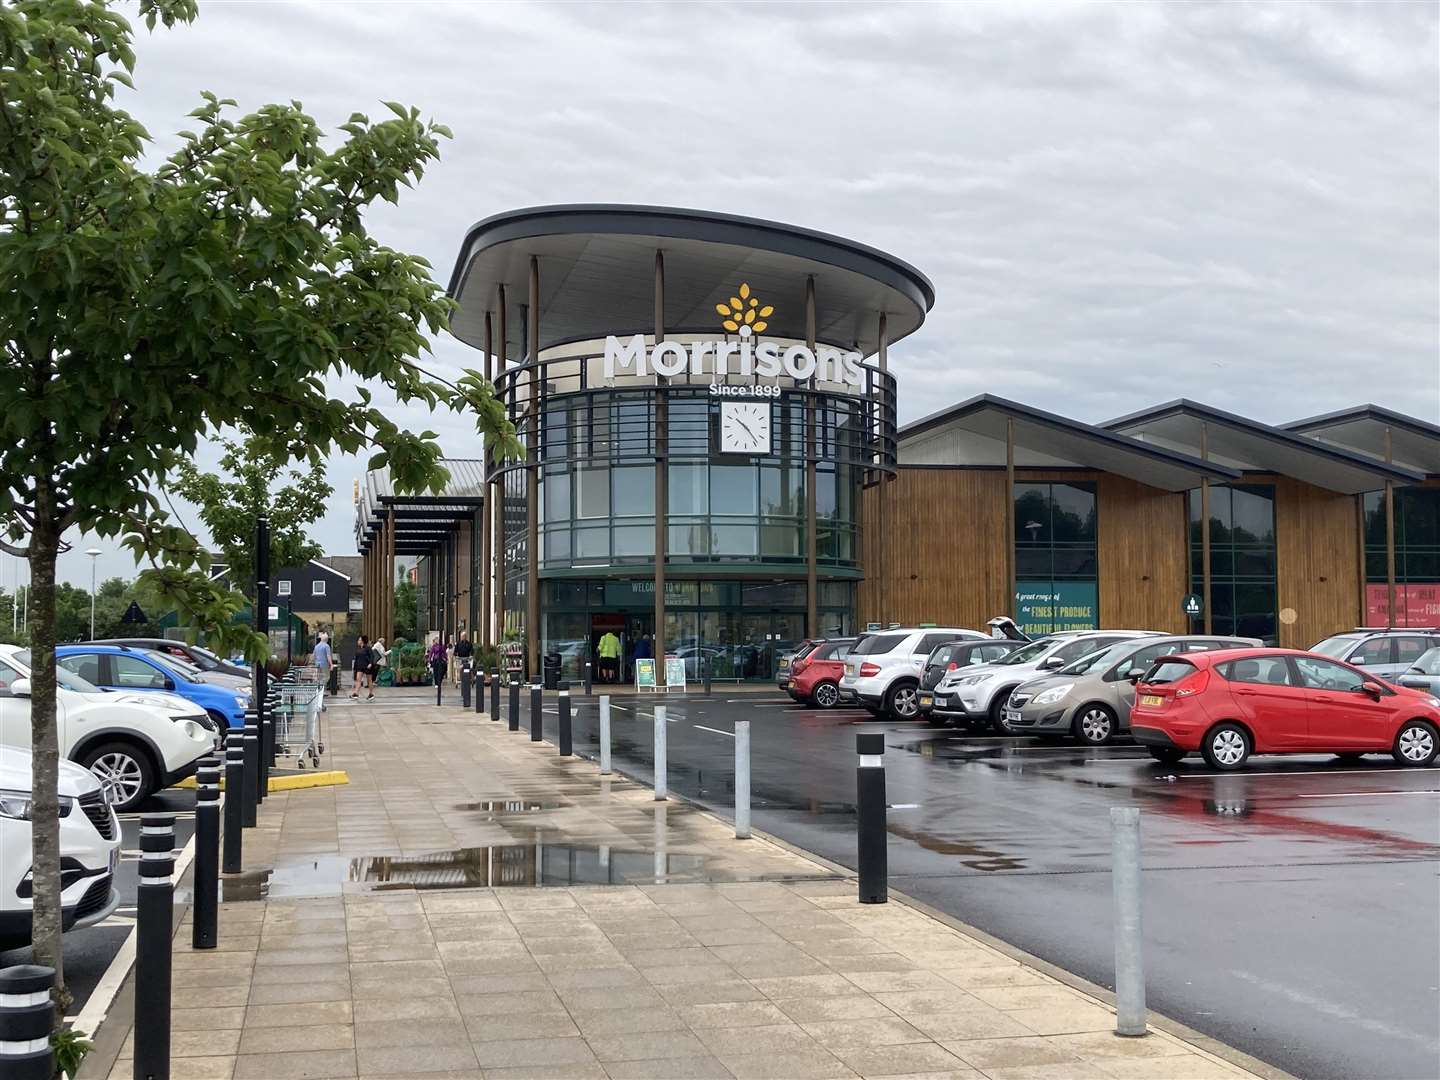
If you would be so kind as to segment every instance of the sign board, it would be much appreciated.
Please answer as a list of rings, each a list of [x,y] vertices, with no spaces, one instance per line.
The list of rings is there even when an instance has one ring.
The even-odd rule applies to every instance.
[[[272,606],[268,606],[267,613],[268,622],[274,623],[278,622],[280,617],[278,606]]]
[[[881,624],[877,622],[868,622],[865,629],[867,633],[873,633],[881,631]]]
[[[1395,587],[1395,627],[1422,627],[1440,625],[1440,583],[1397,583]],[[1367,583],[1366,588],[1366,626],[1390,626],[1387,583]]]
[[[136,601],[132,600],[122,617],[121,622],[129,624],[143,624],[149,621]]]
[[[671,655],[667,655],[665,662],[666,689],[678,689],[682,691],[686,688],[686,668],[684,659]]]
[[[634,661],[635,680],[637,689],[656,689],[656,673],[655,662],[653,658],[639,658]]]
[[[502,644],[500,648],[504,669],[511,673],[521,673],[524,668],[524,645],[520,642],[507,642]]]
[[[1017,582],[1015,622],[1023,633],[1032,638],[1059,631],[1098,629],[1098,586],[1094,581],[1022,581]]]
[[[1203,604],[1202,597],[1198,594],[1192,593],[1186,595],[1182,601],[1181,610],[1183,614],[1191,618],[1199,618],[1203,613]]]

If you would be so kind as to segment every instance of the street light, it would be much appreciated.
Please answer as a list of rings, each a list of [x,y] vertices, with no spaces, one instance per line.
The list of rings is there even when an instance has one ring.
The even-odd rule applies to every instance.
[[[93,641],[95,637],[96,578],[96,560],[103,552],[96,548],[91,548],[84,553],[91,558],[92,565],[91,609],[90,616],[90,631],[89,640]]]

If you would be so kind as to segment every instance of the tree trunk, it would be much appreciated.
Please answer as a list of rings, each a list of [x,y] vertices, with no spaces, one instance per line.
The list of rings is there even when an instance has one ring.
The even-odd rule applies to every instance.
[[[35,504],[35,526],[31,538],[29,561],[32,581],[29,605],[31,656],[31,738],[33,758],[32,849],[33,885],[32,916],[32,951],[35,962],[55,969],[56,1026],[58,1031],[71,999],[64,982],[62,930],[59,822],[57,786],[59,755],[55,661],[56,629],[55,567],[59,541],[53,493],[49,477],[37,478]]]

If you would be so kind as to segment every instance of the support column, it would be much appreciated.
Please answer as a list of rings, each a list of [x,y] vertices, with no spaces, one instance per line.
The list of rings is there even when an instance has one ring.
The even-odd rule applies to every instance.
[[[492,589],[495,599],[495,645],[503,640],[505,631],[504,532],[504,491],[503,474],[498,474],[491,487],[493,543],[492,548]],[[505,373],[508,355],[507,306],[506,288],[502,283],[498,288],[498,349],[495,359],[497,379]],[[512,384],[509,394],[513,401],[515,388]],[[507,409],[507,413],[513,418],[513,409]]]
[[[1015,547],[1015,512],[1014,501],[1015,479],[1014,444],[1014,417],[1007,417],[1006,426],[1006,489],[1004,501],[1007,586],[1006,608],[1012,619],[1018,617],[1016,568]]]
[[[1394,628],[1397,624],[1396,553],[1395,540],[1394,481],[1387,479],[1384,491],[1386,538],[1387,625]],[[1393,463],[1392,431],[1387,424],[1384,435],[1385,460],[1387,464]]]
[[[541,636],[539,592],[539,517],[538,513],[541,423],[541,371],[539,353],[539,325],[540,293],[538,257],[531,255],[529,269],[529,303],[528,308],[529,416],[526,481],[527,527],[527,565],[526,636],[531,678],[538,678],[540,671]]]
[[[479,585],[478,622],[472,633],[472,641],[477,649],[492,642],[491,632],[491,545],[492,535],[491,516],[493,504],[488,480],[482,479],[482,505],[476,517],[476,531],[479,537],[479,543],[476,579]],[[485,379],[494,386],[494,374],[492,356],[492,314],[487,310],[484,319],[484,350],[482,369]],[[492,462],[491,447],[485,444],[482,448],[482,478],[488,478]]]
[[[1210,524],[1210,482],[1208,476],[1201,479],[1201,541],[1203,628],[1204,633],[1209,634],[1213,633],[1212,593],[1212,570]],[[1208,461],[1208,422],[1202,421],[1200,437],[1200,454],[1202,461]]]
[[[387,646],[393,644],[395,579],[394,562],[396,522],[393,508],[391,514],[387,517],[386,538],[381,570],[385,582],[382,590],[384,605],[381,612],[383,625],[381,636],[385,639]]]
[[[873,538],[869,535],[871,527],[867,523],[867,575],[871,574],[869,552],[875,551],[875,584],[870,591],[875,607],[873,611],[867,612],[871,620],[885,625],[881,599],[889,569],[886,559],[889,550],[886,537],[888,492],[885,443],[885,411],[883,397],[885,382],[881,379],[882,401],[877,405],[880,443],[880,470],[877,474],[877,511],[873,528]],[[881,372],[888,375],[888,326],[886,313],[881,312],[878,321],[878,365]]]
[[[816,494],[817,470],[816,466],[817,448],[815,398],[815,380],[812,376],[805,401],[805,494],[806,548],[806,589],[807,605],[806,637],[819,637],[817,565],[817,509]],[[807,276],[805,298],[805,318],[806,342],[813,355],[817,346],[815,282],[813,276]]]
[[[655,442],[655,474],[654,633],[653,639],[657,686],[666,684],[665,600],[666,558],[668,535],[668,401],[664,387],[668,380],[656,372]],[[654,339],[657,344],[663,339],[665,331],[665,278],[663,253],[656,250],[654,264]]]
[[[360,630],[363,635],[369,636],[371,620],[375,604],[373,576],[374,550],[378,528],[376,534],[372,535],[364,553],[363,568],[363,591],[362,614]]]

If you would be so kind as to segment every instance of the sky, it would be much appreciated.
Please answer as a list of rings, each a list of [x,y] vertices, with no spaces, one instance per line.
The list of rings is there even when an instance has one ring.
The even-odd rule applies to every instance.
[[[468,225],[500,210],[558,202],[648,202],[759,216],[835,233],[893,252],[931,277],[938,297],[925,327],[892,350],[902,422],[987,391],[1094,423],[1181,395],[1275,423],[1368,401],[1440,422],[1440,123],[1436,4],[975,3],[957,4],[555,4],[384,2],[202,2],[196,24],[148,33],[137,20],[135,92],[122,98],[167,154],[203,88],[237,100],[243,110],[295,98],[329,131],[357,110],[379,118],[394,99],[448,124],[455,134],[418,187],[368,220],[385,243],[425,256],[446,281]],[[315,535],[330,553],[354,552],[352,489],[363,462],[336,456],[327,470],[336,494]],[[472,457],[478,448],[467,420],[396,408],[404,423],[437,431],[446,454]],[[478,353],[448,337],[435,343],[434,370],[450,374],[480,363]],[[91,538],[75,537],[60,577],[88,585]],[[99,575],[134,573],[130,557],[100,540]],[[180,506],[182,521],[204,536],[192,508]],[[16,580],[8,559],[0,587]]]

